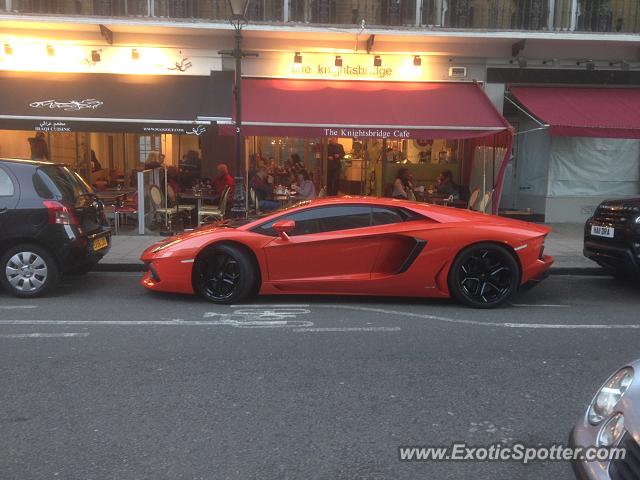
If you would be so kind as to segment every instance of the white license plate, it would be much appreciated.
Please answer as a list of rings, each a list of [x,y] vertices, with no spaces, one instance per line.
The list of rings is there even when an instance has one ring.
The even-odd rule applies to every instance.
[[[605,237],[609,238],[613,238],[614,236],[614,228],[602,226],[592,225],[591,230],[591,234],[595,236]]]

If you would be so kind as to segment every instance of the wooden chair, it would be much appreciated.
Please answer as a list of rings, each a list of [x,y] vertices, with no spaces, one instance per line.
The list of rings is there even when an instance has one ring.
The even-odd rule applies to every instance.
[[[484,196],[480,202],[478,209],[478,211],[485,213],[488,206],[490,205],[493,191],[491,190],[492,191],[487,191]]]
[[[323,186],[320,190],[317,196],[319,198],[323,198],[327,196],[327,190],[326,186]]]
[[[202,206],[198,213],[198,218],[200,224],[205,222],[202,220],[212,217],[216,220],[220,221],[223,220],[226,214],[226,208],[230,189],[227,185],[221,196],[220,201],[218,206]]]
[[[476,204],[477,204],[480,193],[480,188],[476,187],[471,193],[469,197],[467,209],[474,210],[476,209]]]
[[[260,209],[258,196],[253,188],[250,188],[249,192],[251,205],[255,212],[255,216],[260,215]]]

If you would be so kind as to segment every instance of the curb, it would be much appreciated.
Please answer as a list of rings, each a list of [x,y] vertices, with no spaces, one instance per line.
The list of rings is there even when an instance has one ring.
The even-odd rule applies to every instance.
[[[599,267],[551,267],[548,274],[555,275],[559,275],[592,276],[608,276],[609,274],[603,269]],[[143,264],[135,262],[136,263],[100,263],[95,267],[93,271],[100,272],[113,272],[117,273],[122,272],[143,272],[145,269]]]

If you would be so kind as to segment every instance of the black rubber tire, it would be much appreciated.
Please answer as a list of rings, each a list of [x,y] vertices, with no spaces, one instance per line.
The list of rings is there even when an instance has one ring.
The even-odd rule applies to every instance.
[[[0,258],[0,283],[6,291],[17,297],[24,298],[31,298],[43,295],[52,289],[58,284],[59,278],[59,269],[57,263],[53,257],[46,249],[34,244],[21,244],[10,248],[4,252]],[[47,273],[42,285],[32,290],[22,290],[12,285],[7,277],[6,270],[9,263],[12,257],[21,252],[31,252],[40,257],[46,266]]]
[[[467,306],[486,309],[498,307],[504,303],[518,290],[521,276],[519,264],[510,251],[499,245],[491,243],[480,243],[471,246],[461,251],[454,260],[448,276],[448,284],[451,296],[456,301]],[[479,264],[479,271],[489,270],[489,273],[480,273],[478,283],[471,279],[474,275],[465,274],[463,268],[469,269],[474,263]],[[490,291],[494,291],[494,295],[474,295],[468,290],[472,289],[477,292],[483,293],[482,283],[491,285]],[[491,267],[492,262],[494,266],[494,272],[499,264],[504,269],[491,276]],[[461,282],[465,283],[465,277],[467,282],[471,281],[470,286],[463,286]],[[497,285],[499,290],[492,286]]]
[[[221,244],[213,247],[205,252],[194,264],[193,279],[194,290],[202,297],[208,301],[218,304],[227,304],[241,302],[256,292],[258,278],[257,267],[251,256],[244,249],[231,245]],[[222,276],[226,275],[230,278],[237,275],[238,277],[231,291],[223,295],[214,295],[213,274],[218,269],[217,277],[219,282],[224,282],[219,276],[221,258],[228,258],[227,265],[222,267]],[[209,276],[209,283],[206,282]]]

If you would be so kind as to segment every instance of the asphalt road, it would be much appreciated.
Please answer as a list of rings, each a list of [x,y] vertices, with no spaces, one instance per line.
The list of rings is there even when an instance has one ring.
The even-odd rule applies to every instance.
[[[493,311],[472,310],[442,301],[367,298],[273,297],[255,299],[251,305],[216,307],[192,297],[152,294],[137,286],[138,274],[97,273],[67,279],[49,298],[21,301],[0,293],[0,476],[1,480],[62,479],[328,479],[572,479],[571,468],[567,463],[400,463],[397,448],[404,445],[440,446],[463,440],[474,446],[521,441],[533,446],[565,442],[570,430],[603,380],[621,364],[640,356],[640,286],[601,277],[553,276],[537,288],[517,296],[512,305]]]

